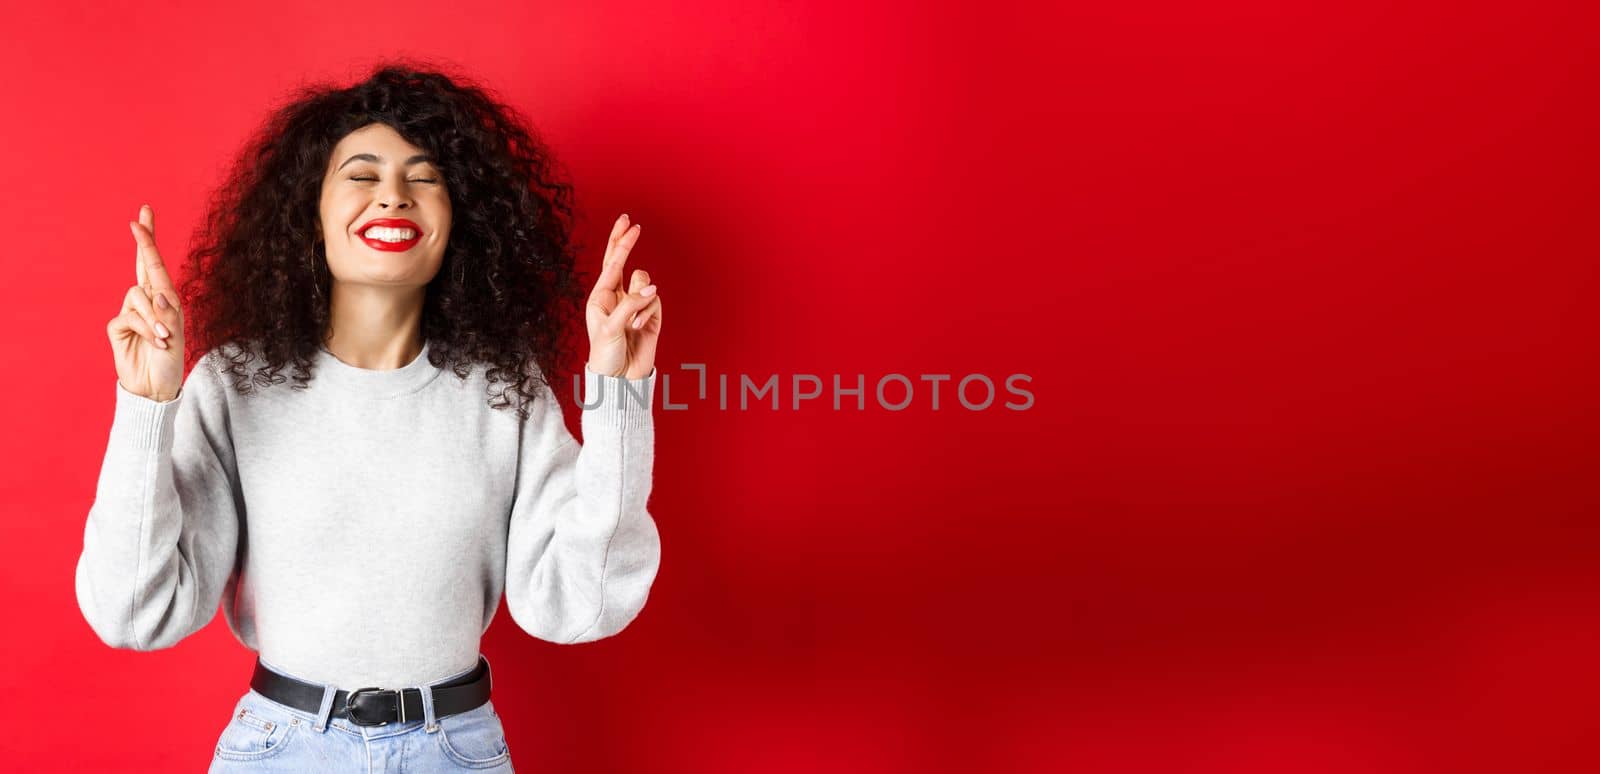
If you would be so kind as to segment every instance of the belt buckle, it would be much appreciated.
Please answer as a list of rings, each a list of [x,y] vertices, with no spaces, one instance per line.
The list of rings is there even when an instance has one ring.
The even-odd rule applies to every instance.
[[[360,726],[375,727],[387,725],[389,721],[372,722],[361,719],[355,712],[355,701],[358,695],[365,693],[380,694],[387,691],[393,692],[396,696],[397,713],[401,722],[404,722],[404,697],[401,689],[383,689],[376,687],[368,687],[355,690],[347,694],[345,705],[346,716],[353,723]]]

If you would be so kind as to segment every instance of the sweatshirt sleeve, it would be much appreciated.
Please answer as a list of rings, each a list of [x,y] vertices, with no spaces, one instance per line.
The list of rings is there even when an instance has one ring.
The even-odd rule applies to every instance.
[[[117,382],[113,420],[75,574],[76,597],[82,614],[98,637],[111,647],[138,650],[166,649],[206,625],[214,616],[235,563],[242,507],[220,376],[203,359],[191,371],[177,397],[161,403],[133,393]]]
[[[660,563],[659,531],[646,507],[652,480],[654,432],[651,408],[656,372],[638,380],[595,374],[586,370],[581,422],[584,440],[581,446],[568,431],[554,393],[548,389],[523,425],[517,478],[507,541],[506,595],[509,612],[519,627],[538,638],[557,643],[582,643],[608,637],[622,631],[643,609]]]

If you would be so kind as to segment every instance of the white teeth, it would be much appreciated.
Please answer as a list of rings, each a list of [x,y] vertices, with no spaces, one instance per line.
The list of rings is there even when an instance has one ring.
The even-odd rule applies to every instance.
[[[416,232],[410,228],[382,227],[375,226],[365,230],[364,234],[368,238],[386,242],[400,242],[410,240],[416,236]]]

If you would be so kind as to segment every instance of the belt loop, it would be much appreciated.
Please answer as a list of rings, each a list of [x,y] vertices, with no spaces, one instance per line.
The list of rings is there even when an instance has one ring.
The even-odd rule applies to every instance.
[[[332,707],[337,690],[335,686],[325,684],[322,700],[313,729],[320,733],[325,731],[330,721]]]
[[[433,689],[431,685],[423,685],[418,687],[422,698],[424,717],[424,726],[427,733],[435,733],[439,727],[434,705]]]

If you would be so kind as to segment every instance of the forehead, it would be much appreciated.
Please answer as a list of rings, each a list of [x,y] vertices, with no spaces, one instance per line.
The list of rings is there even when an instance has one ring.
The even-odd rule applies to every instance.
[[[352,155],[364,153],[379,156],[386,163],[404,163],[412,157],[427,154],[424,150],[409,142],[390,126],[382,123],[373,123],[352,131],[337,143],[329,159],[330,169],[342,164]]]

